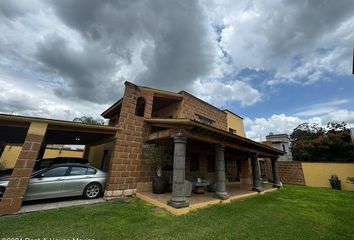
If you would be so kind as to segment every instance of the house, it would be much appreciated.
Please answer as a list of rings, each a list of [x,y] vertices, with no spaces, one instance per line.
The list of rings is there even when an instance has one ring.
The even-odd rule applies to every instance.
[[[44,148],[49,144],[78,144],[85,145],[85,156],[93,155],[99,167],[108,171],[108,175],[104,195],[107,198],[133,195],[138,192],[151,189],[151,182],[156,173],[156,169],[144,159],[144,150],[148,144],[165,144],[173,147],[173,162],[170,169],[166,169],[163,173],[171,178],[172,186],[171,198],[166,202],[173,208],[183,208],[189,206],[184,187],[186,178],[195,177],[202,175],[207,179],[215,181],[215,199],[229,199],[228,187],[235,183],[243,185],[249,189],[258,192],[263,191],[260,179],[260,172],[258,158],[270,158],[274,182],[273,186],[277,188],[281,186],[279,177],[277,160],[284,151],[244,138],[243,118],[228,110],[222,110],[209,104],[187,92],[183,91],[177,93],[136,85],[130,82],[125,82],[124,96],[101,114],[108,122],[107,126],[91,125],[67,121],[0,114],[0,143],[15,143],[23,145],[22,149],[9,182],[0,205],[0,213],[13,213],[20,209],[25,191],[33,168],[33,164],[36,158],[40,158]]]
[[[282,155],[281,155],[278,160],[281,161],[292,161],[292,154],[290,148],[290,138],[288,134],[278,134],[268,133],[270,134],[266,136],[266,140],[271,142],[271,146],[277,149],[281,150],[286,153]]]
[[[276,161],[283,151],[268,146],[251,140],[244,137],[243,123],[242,118],[228,110],[221,110],[184,91],[176,93],[136,85],[125,81],[124,97],[101,114],[108,120],[110,126],[117,126],[123,129],[117,136],[117,141],[112,152],[109,175],[105,195],[109,197],[122,195],[126,192],[134,192],[145,187],[156,173],[143,159],[143,150],[145,145],[150,143],[171,144],[174,148],[174,155],[173,170],[171,174],[173,180],[172,196],[168,203],[175,208],[179,208],[189,206],[183,190],[186,176],[191,177],[201,173],[207,178],[217,180],[216,198],[224,199],[228,198],[226,182],[238,181],[242,184],[252,184],[252,189],[256,191],[262,191],[257,157],[271,157],[274,168],[275,179],[274,186],[280,187],[279,179],[276,166]]]

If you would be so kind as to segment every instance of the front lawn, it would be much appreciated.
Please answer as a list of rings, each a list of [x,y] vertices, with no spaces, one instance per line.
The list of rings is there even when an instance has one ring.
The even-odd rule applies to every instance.
[[[223,205],[218,205],[178,217],[169,214],[137,200],[124,201],[120,200],[89,206],[76,207],[10,216],[0,217],[0,239],[4,237],[15,238],[47,238],[116,239],[263,239],[354,239],[354,192],[348,192],[316,188],[293,186],[288,185],[279,191]]]

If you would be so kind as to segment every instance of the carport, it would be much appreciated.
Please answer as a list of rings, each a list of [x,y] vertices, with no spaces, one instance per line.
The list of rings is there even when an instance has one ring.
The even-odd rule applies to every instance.
[[[0,203],[0,214],[9,214],[18,212],[22,205],[22,200],[27,188],[28,183],[34,166],[35,160],[42,157],[44,153],[47,144],[62,144],[85,145],[85,156],[90,146],[107,143],[114,143],[116,138],[117,132],[121,130],[120,128],[100,125],[93,125],[75,122],[50,119],[29,117],[24,116],[0,114],[0,146],[1,148],[7,144],[23,144],[21,151],[10,179],[8,186]]]

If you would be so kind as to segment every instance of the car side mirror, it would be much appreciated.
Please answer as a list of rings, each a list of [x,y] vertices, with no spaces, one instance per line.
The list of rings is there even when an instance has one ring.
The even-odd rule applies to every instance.
[[[42,173],[36,176],[40,179],[41,179],[45,176],[44,173]]]

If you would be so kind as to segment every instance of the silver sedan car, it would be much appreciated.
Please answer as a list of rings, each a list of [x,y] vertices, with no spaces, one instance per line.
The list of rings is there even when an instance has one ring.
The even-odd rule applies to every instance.
[[[80,164],[58,164],[34,173],[33,173],[29,182],[27,190],[24,197],[24,200],[32,200],[53,198],[75,196],[82,196],[88,199],[98,198],[104,190],[107,174],[104,172],[91,166]],[[9,179],[0,180],[0,196],[1,198],[9,182]]]

